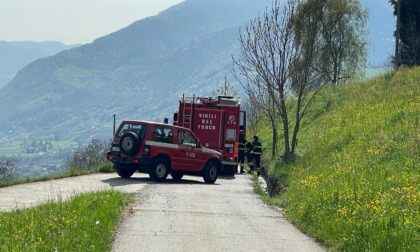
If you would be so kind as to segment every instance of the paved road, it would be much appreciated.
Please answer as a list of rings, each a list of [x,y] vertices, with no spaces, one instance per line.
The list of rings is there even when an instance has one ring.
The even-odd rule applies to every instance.
[[[97,174],[21,185],[4,188],[0,188],[0,210],[9,210],[19,207],[30,207],[48,199],[66,198],[81,192],[110,188],[136,193],[136,201],[131,212],[122,222],[117,229],[112,251],[116,252],[145,251],[285,251],[327,251],[303,234],[283,218],[280,212],[264,204],[253,191],[251,175],[237,175],[233,177],[220,177],[214,185],[204,184],[202,178],[186,176],[183,180],[178,182],[174,181],[168,175],[168,180],[163,183],[155,183],[150,181],[147,175],[137,173],[130,179],[121,179],[115,174]]]
[[[79,193],[104,189],[108,189],[112,188],[119,189],[126,192],[136,192],[141,190],[146,184],[151,182],[144,177],[142,183],[136,183],[135,179],[129,180],[120,179],[116,173],[106,174],[99,173],[101,174],[94,174],[61,179],[38,182],[12,186],[3,188],[0,188],[0,211],[9,211],[16,208],[30,207],[49,200],[55,200],[59,198],[65,199]]]

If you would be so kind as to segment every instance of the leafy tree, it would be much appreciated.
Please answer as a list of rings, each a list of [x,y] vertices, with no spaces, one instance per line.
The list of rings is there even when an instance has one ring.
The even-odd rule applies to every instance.
[[[245,28],[244,32],[241,31],[239,39],[241,46],[241,53],[238,59],[234,59],[234,73],[248,95],[252,104],[264,110],[273,125],[277,125],[277,114],[279,114],[283,123],[285,155],[287,157],[291,156],[289,136],[289,112],[286,105],[286,99],[288,95],[288,89],[290,86],[290,73],[293,59],[297,56],[293,46],[294,39],[293,34],[293,21],[298,1],[296,0],[288,0],[281,10],[279,1],[274,1],[271,10],[264,13],[262,17],[259,17],[251,21]],[[273,146],[277,145],[276,132],[273,136]]]
[[[404,65],[411,66],[420,65],[420,4],[418,0],[389,0],[390,4],[394,7],[394,13],[397,17],[397,29],[395,33],[397,39],[396,48],[396,53],[399,55],[395,55],[394,62],[394,66]],[[398,6],[400,6],[400,12],[398,12]],[[398,58],[398,62],[396,62],[396,58]],[[399,1],[400,5],[397,5]]]
[[[240,32],[241,53],[238,59],[234,59],[234,71],[238,80],[244,88],[252,103],[262,108],[272,124],[277,125],[279,115],[283,130],[284,149],[283,158],[287,160],[294,158],[297,139],[300,123],[317,93],[323,86],[329,83],[337,84],[356,75],[357,70],[363,65],[366,54],[365,41],[363,37],[364,31],[363,27],[366,21],[366,12],[361,8],[358,0],[343,1],[321,0],[289,0],[281,6],[280,1],[274,0],[271,10],[265,12],[263,16],[251,21],[244,32]],[[273,143],[276,139],[277,127],[273,127]]]
[[[0,180],[6,179],[10,179],[14,177],[16,173],[17,167],[16,160],[13,158],[4,156],[0,156]]]
[[[366,46],[368,43],[366,38],[367,32],[365,28],[368,16],[367,9],[362,7],[359,0],[328,0],[324,1],[314,0],[308,0],[301,4],[297,14],[295,24],[296,24],[295,31],[298,35],[296,36],[302,41],[305,37],[305,32],[308,32],[307,27],[316,28],[312,26],[308,26],[308,16],[313,16],[313,10],[318,8],[320,17],[316,27],[318,31],[316,39],[316,52],[313,67],[321,75],[318,81],[338,84],[349,81],[355,78],[359,77],[366,62],[367,54]]]

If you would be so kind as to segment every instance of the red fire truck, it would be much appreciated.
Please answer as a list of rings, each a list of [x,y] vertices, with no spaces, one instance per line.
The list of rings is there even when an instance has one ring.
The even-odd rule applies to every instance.
[[[237,171],[238,161],[238,150],[239,132],[246,129],[246,112],[240,109],[240,100],[229,96],[218,96],[217,98],[209,97],[199,97],[194,95],[193,97],[187,97],[183,95],[179,99],[179,107],[178,112],[174,114],[174,124],[191,129],[201,142],[202,146],[221,152],[223,156],[222,167],[222,172],[226,174],[233,174]]]

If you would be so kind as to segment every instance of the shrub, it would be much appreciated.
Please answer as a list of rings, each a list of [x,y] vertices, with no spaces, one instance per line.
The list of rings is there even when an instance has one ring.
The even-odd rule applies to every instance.
[[[12,157],[0,156],[0,180],[5,180],[14,178],[14,177],[16,174],[17,167],[16,160],[13,158]]]
[[[106,154],[108,150],[110,145],[110,141],[103,141],[96,139],[92,139],[90,143],[87,146],[76,149],[71,156],[67,158],[67,163],[68,167],[78,169],[91,169],[105,163],[107,161]]]

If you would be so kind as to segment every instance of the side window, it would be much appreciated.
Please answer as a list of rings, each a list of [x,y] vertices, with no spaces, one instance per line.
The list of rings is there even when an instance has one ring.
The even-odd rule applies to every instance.
[[[227,129],[226,134],[226,140],[231,141],[235,141],[236,139],[236,129]]]
[[[161,126],[155,126],[153,130],[153,139],[154,141],[163,142],[163,130]]]
[[[155,141],[167,143],[172,143],[173,141],[172,132],[172,128],[159,126],[155,126],[153,132],[153,140]]]
[[[179,130],[179,144],[182,145],[196,147],[197,143],[196,139],[192,136],[190,132],[186,131]]]
[[[168,128],[164,127],[163,130],[164,135],[163,137],[163,141],[167,143],[173,143],[172,128]]]
[[[123,124],[119,129],[116,134],[119,137],[128,132],[132,132],[136,133],[139,137],[144,138],[146,126],[141,124],[137,124],[125,123],[127,124]]]

